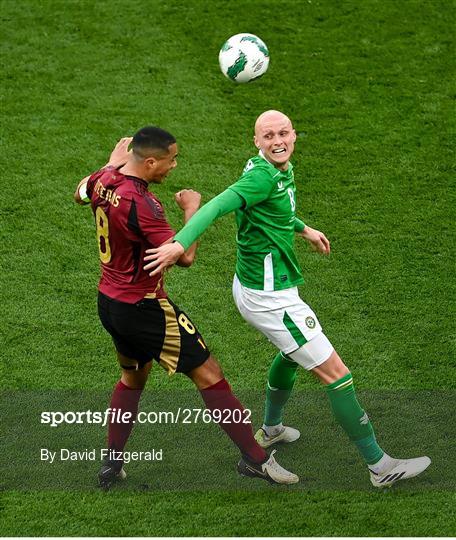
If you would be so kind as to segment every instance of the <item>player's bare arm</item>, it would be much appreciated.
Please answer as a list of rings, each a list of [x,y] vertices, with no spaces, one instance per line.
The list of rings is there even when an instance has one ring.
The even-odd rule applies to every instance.
[[[149,276],[154,276],[173,264],[180,256],[192,243],[196,241],[213,222],[223,216],[242,207],[244,203],[244,199],[231,189],[229,188],[215,197],[203,206],[181,230],[176,234],[173,245],[161,246],[156,249],[151,249],[146,251],[147,255],[144,259],[146,263],[144,270],[150,272]]]
[[[150,276],[156,275],[166,268],[175,264],[184,267],[189,267],[193,262],[196,254],[197,246],[196,242],[191,245],[186,252],[179,242],[174,242],[170,239],[158,248],[145,250],[148,255],[144,258],[145,261],[149,260],[153,261],[144,267],[145,270],[153,269],[158,263],[159,267],[152,272],[150,272]],[[186,223],[199,208],[201,200],[201,194],[191,189],[184,189],[175,194],[175,201],[184,212],[184,222]],[[156,255],[159,257],[155,260]]]
[[[330,242],[323,233],[306,225],[304,229],[300,234],[304,239],[308,241],[312,248],[319,253],[325,254],[326,255],[330,254]]]
[[[200,193],[190,189],[185,189],[175,193],[175,200],[184,213],[184,223],[186,223],[196,212],[199,209],[201,201],[201,195]],[[189,267],[193,262],[196,254],[197,246],[196,242],[189,247],[189,248],[186,252],[181,254],[175,262],[178,266]],[[176,243],[175,244],[180,246],[180,244]]]
[[[132,137],[126,137],[119,140],[111,153],[110,157],[107,164],[104,167],[112,166],[118,168],[124,165],[127,161],[130,154],[129,146],[132,140]],[[74,199],[77,204],[84,205],[91,203],[88,197],[87,198],[86,188],[90,175],[88,175],[79,182],[74,195]]]

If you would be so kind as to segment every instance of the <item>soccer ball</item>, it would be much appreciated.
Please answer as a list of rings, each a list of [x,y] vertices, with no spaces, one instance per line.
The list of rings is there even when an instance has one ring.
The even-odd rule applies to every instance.
[[[229,38],[222,47],[219,54],[219,62],[222,73],[228,78],[236,82],[241,83],[249,82],[265,74],[268,68],[269,62],[269,52],[267,47],[263,41],[255,35],[246,33],[240,33]]]

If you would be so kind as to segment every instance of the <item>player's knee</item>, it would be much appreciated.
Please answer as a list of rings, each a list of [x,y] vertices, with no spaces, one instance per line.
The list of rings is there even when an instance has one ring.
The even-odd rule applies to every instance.
[[[186,374],[194,383],[199,389],[208,387],[218,382],[225,377],[219,364],[215,358],[211,354],[208,359],[200,366]]]
[[[307,370],[312,370],[325,363],[331,356],[334,351],[334,348],[324,333],[321,332],[298,349],[292,352],[287,354],[287,357],[303,367]]]
[[[143,390],[147,382],[148,373],[142,373],[126,371],[122,371],[121,381],[127,386],[132,389],[139,390]]]
[[[349,369],[347,367],[343,362],[335,350],[333,350],[328,359],[316,367],[312,369],[313,374],[319,378],[320,382],[326,385],[333,383],[337,381],[346,375],[350,373]]]
[[[222,369],[219,363],[213,355],[211,354],[206,362],[207,366],[207,367],[210,371],[212,373],[216,376],[223,378],[224,376]]]

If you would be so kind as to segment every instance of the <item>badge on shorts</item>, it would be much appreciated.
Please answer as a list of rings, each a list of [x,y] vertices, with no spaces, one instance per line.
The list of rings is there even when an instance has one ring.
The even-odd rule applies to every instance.
[[[316,325],[316,322],[314,318],[310,316],[308,316],[307,318],[306,316],[305,322],[306,326],[310,329],[314,329]]]

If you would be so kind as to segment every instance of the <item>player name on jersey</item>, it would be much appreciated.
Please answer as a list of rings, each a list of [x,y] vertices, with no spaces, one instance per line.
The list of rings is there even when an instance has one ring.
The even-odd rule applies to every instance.
[[[116,192],[110,189],[108,189],[98,180],[94,188],[94,192],[96,192],[99,197],[111,203],[114,207],[118,207],[120,202],[121,196],[116,194]]]

